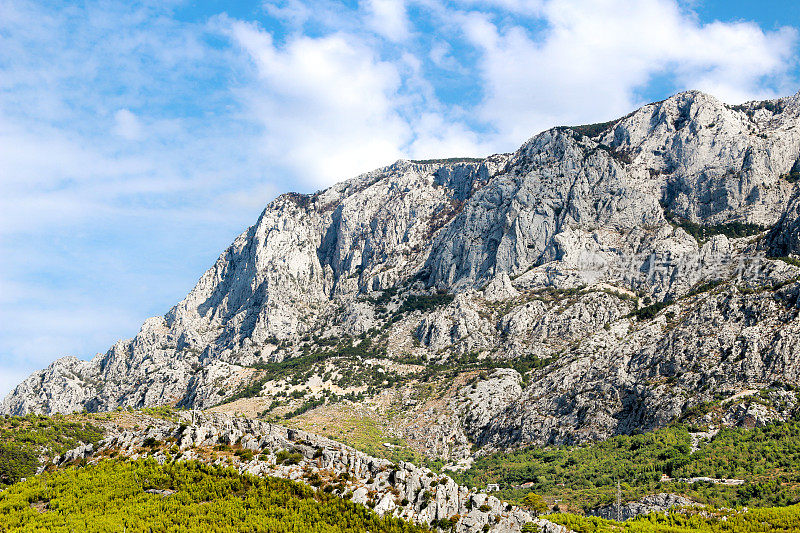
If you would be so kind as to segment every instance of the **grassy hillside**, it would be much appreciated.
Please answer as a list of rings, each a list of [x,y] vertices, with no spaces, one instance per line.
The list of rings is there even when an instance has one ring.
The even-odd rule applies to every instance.
[[[305,485],[282,479],[241,475],[232,469],[212,466],[196,462],[173,462],[161,466],[153,459],[130,462],[106,461],[83,468],[72,468],[32,478],[17,484],[0,493],[0,530],[27,531],[120,531],[135,532],[158,531],[186,531],[309,532],[330,533],[349,532],[422,533],[428,530],[394,518],[379,516],[367,508],[323,491],[315,491]]]
[[[441,467],[441,464],[436,464],[411,448],[404,440],[392,435],[389,430],[392,420],[376,411],[351,404],[332,404],[313,410],[284,422],[285,426],[298,428],[339,441],[375,457],[385,458],[393,462],[405,461],[420,465]]]

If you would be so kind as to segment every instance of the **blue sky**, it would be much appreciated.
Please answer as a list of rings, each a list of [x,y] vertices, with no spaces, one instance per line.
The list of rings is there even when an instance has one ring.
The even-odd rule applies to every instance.
[[[275,195],[291,190],[309,192],[403,157],[418,158],[487,154],[512,150],[536,132],[551,126],[607,120],[683,89],[701,89],[731,103],[796,93],[800,78],[797,61],[800,8],[792,1],[757,2],[649,0],[395,0],[207,2],[39,2],[0,0],[0,396],[31,372],[66,354],[87,358],[136,333],[145,317],[163,314],[186,294],[201,274]]]

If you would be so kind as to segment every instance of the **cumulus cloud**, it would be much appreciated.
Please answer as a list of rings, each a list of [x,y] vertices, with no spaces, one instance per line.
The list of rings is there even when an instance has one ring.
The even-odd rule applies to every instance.
[[[403,154],[401,149],[410,139],[410,130],[396,109],[396,100],[401,81],[395,65],[380,60],[372,50],[347,34],[335,34],[318,38],[301,36],[292,39],[282,47],[276,46],[270,34],[250,23],[233,22],[231,28],[233,37],[253,59],[258,71],[258,84],[248,92],[247,102],[264,127],[262,148],[270,159],[312,184],[325,184],[340,180],[400,158]]]
[[[542,35],[533,35],[521,25],[497,23],[490,14],[473,12],[462,14],[463,28],[468,40],[481,51],[480,67],[485,97],[478,110],[482,118],[494,127],[509,146],[532,133],[551,125],[580,121],[609,119],[640,104],[638,93],[656,75],[672,76],[676,88],[695,88],[708,91],[725,100],[734,102],[748,98],[772,96],[784,80],[797,37],[796,31],[788,28],[766,32],[754,24],[745,22],[700,24],[690,13],[683,12],[674,0],[643,0],[637,3],[618,0],[552,0],[542,5],[542,17],[547,26]]]
[[[371,28],[377,33],[387,38],[392,41],[401,41],[405,39],[409,36],[409,21],[407,17],[405,4],[404,0],[366,0],[364,6],[368,14],[367,18]]]
[[[300,0],[279,0],[275,1],[264,1],[264,10],[271,16],[288,24],[293,27],[300,27],[315,16],[315,10],[310,6]]]

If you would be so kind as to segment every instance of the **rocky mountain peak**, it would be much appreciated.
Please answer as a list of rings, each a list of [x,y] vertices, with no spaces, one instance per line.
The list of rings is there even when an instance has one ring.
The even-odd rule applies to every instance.
[[[432,438],[419,444],[430,454],[469,454],[470,445],[503,446],[521,442],[568,442],[661,425],[720,391],[798,380],[796,322],[797,267],[789,255],[800,251],[796,183],[800,176],[800,96],[732,106],[693,90],[646,106],[608,123],[549,129],[529,139],[516,152],[480,159],[402,160],[309,195],[287,193],[272,201],[257,220],[224,251],[187,296],[163,317],[148,319],[133,339],[121,341],[89,362],[65,357],[24,381],[2,402],[3,413],[62,412],[171,404],[206,409],[247,390],[266,414],[279,393],[346,396],[407,411],[408,428],[430,428]],[[453,368],[437,395],[412,401],[436,407],[407,409],[422,374],[435,381],[444,363]]]

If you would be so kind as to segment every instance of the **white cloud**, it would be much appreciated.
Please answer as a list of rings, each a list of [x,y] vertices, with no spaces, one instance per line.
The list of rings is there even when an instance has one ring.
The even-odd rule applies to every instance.
[[[432,45],[429,54],[431,61],[440,68],[447,70],[459,71],[463,69],[461,65],[456,58],[452,55],[453,51],[449,43],[445,41],[435,41]]]
[[[115,122],[113,130],[115,134],[127,140],[141,140],[143,133],[143,128],[141,122],[137,116],[127,109],[120,109],[114,114]]]
[[[508,11],[516,14],[539,15],[543,9],[544,0],[460,0],[460,4],[466,7],[476,9],[498,9],[502,11]]]
[[[367,20],[373,30],[377,33],[392,41],[401,41],[405,39],[409,36],[409,22],[407,16],[405,2],[404,0],[365,0],[365,9],[368,14]]]
[[[297,36],[281,47],[276,46],[270,34],[251,24],[234,21],[231,26],[233,37],[251,56],[258,70],[259,84],[246,93],[247,102],[263,125],[264,131],[262,148],[271,161],[290,170],[308,183],[326,185],[403,157],[402,147],[410,141],[410,129],[397,110],[401,80],[396,65],[380,60],[372,50],[352,35],[338,34],[317,38]]]
[[[796,31],[787,29],[767,33],[750,23],[723,23],[701,24],[690,14],[682,12],[673,0],[551,0],[544,5],[542,15],[547,25],[543,37],[535,38],[520,25],[503,26],[487,14],[467,13],[462,16],[464,32],[482,54],[480,65],[485,97],[479,108],[480,117],[497,129],[502,144],[509,147],[535,132],[556,124],[608,119],[628,111],[640,103],[637,93],[657,74],[674,74],[678,87],[706,90],[725,100],[733,101],[774,95],[764,78],[775,78],[781,85],[796,41]]]
[[[459,121],[446,120],[442,115],[435,113],[424,113],[415,120],[415,138],[408,151],[412,159],[432,159],[446,157],[458,157],[462,156],[471,157],[491,154],[494,150],[494,146],[476,132],[471,130]]]
[[[277,19],[284,21],[293,27],[300,27],[314,16],[314,10],[304,2],[300,0],[287,0],[269,1],[264,1],[264,10],[271,16]]]
[[[276,44],[271,34],[256,25],[239,21],[229,21],[230,32],[237,43],[251,56],[258,71],[258,83],[243,92],[246,103],[264,128],[262,149],[272,163],[284,168],[292,175],[313,186],[323,186],[387,164],[399,158],[421,158],[492,153],[493,146],[464,124],[462,110],[457,106],[448,107],[439,102],[431,82],[425,77],[421,59],[414,54],[403,50],[393,62],[382,59],[366,36],[350,33],[336,33],[316,38],[298,35],[290,37],[282,46]]]
[[[139,173],[143,171],[142,166],[124,158],[114,157],[105,157],[97,148],[97,144],[83,139],[75,132],[68,133],[60,128],[32,121],[30,123],[17,121],[0,113],[0,180],[7,186],[21,186],[29,189],[33,185],[38,187],[54,185],[68,178],[73,183],[79,183],[86,180],[97,179],[98,175],[119,175],[128,172]]]

